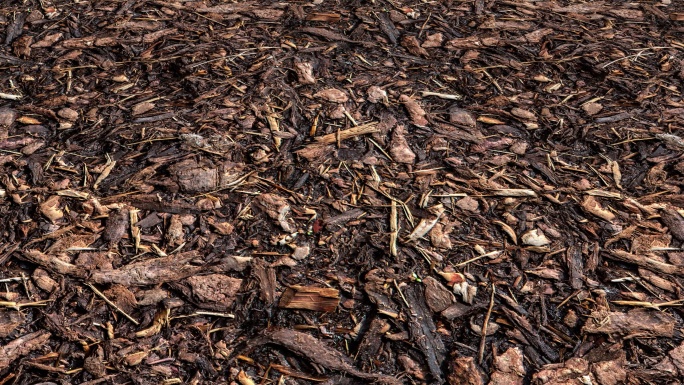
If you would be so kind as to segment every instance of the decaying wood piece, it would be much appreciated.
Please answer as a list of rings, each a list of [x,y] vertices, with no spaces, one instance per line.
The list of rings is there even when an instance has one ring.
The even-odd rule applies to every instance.
[[[229,162],[225,162],[216,166],[208,162],[198,162],[193,159],[187,159],[169,167],[170,173],[175,176],[176,181],[182,190],[191,193],[202,193],[231,187],[239,184],[245,174],[244,171],[244,164]]]
[[[622,262],[630,263],[656,272],[665,274],[684,275],[684,266],[679,266],[665,263],[649,257],[632,254],[621,250],[611,250],[602,254],[608,258]]]
[[[190,265],[189,262],[198,257],[196,250],[165,257],[151,259],[126,265],[118,269],[102,269],[89,272],[82,267],[64,261],[57,257],[47,255],[37,250],[27,250],[22,255],[24,259],[57,273],[88,280],[98,284],[118,284],[128,286],[140,286],[155,285],[183,279],[204,272],[224,269],[228,270],[245,268],[243,263],[231,256],[220,264],[212,267]]]
[[[339,292],[337,289],[295,285],[287,288],[281,297],[279,303],[279,307],[289,309],[304,309],[322,312],[334,312],[339,303]]]
[[[414,342],[421,350],[427,362],[430,372],[433,377],[433,381],[439,383],[443,383],[443,375],[441,367],[446,355],[446,349],[442,340],[437,332],[432,316],[425,302],[424,292],[421,286],[417,285],[410,285],[404,289],[404,294],[410,307],[408,314],[410,319],[408,323],[411,337]]]
[[[502,309],[506,315],[521,331],[525,337],[530,343],[533,346],[542,354],[555,363],[559,358],[558,352],[547,344],[544,341],[540,336],[537,330],[531,325],[529,320],[523,316],[519,315],[512,310],[505,308]]]
[[[523,355],[521,349],[518,347],[512,347],[494,358],[495,371],[492,373],[489,384],[492,385],[522,385],[525,371],[523,361]]]
[[[243,280],[231,277],[224,274],[208,274],[210,275],[192,276],[180,282],[176,283],[172,282],[171,286],[181,291],[184,295],[201,308],[224,312],[230,309],[242,284]]]
[[[323,223],[325,224],[328,231],[335,231],[346,223],[350,221],[361,217],[366,214],[363,210],[355,208],[346,211],[338,215],[323,219]]]
[[[625,313],[621,312],[608,312],[598,311],[593,313],[586,323],[582,330],[588,333],[596,333],[615,334],[632,337],[644,336],[659,337],[673,337],[675,330],[676,320],[671,316],[663,312],[647,309],[635,309]]]
[[[376,358],[382,344],[382,335],[391,329],[389,323],[380,317],[374,317],[370,323],[368,330],[364,334],[357,350],[357,354],[356,361],[363,365],[369,364]]]
[[[359,378],[376,381],[380,383],[391,385],[398,385],[402,383],[400,380],[390,376],[380,374],[364,373],[354,367],[352,360],[335,349],[330,347],[324,343],[309,334],[293,330],[278,328],[267,329],[263,334],[265,341],[283,346],[295,353],[305,357],[315,363],[331,370],[340,371]]]
[[[449,385],[483,385],[484,383],[483,376],[473,357],[458,357],[453,360],[450,365],[450,372],[447,378]]]
[[[667,206],[661,213],[661,218],[665,225],[667,225],[670,231],[675,238],[681,241],[684,241],[684,217],[675,209],[671,206]]]
[[[44,331],[37,331],[32,333],[27,334],[15,339],[0,347],[0,370],[4,370],[15,360],[33,351],[44,347],[44,344],[51,338],[51,333]]]
[[[539,372],[535,373],[532,380],[532,384],[537,385],[553,384],[558,385],[572,383],[580,383],[589,381],[596,384],[596,380],[589,370],[589,365],[586,359],[574,357],[561,364],[552,364],[544,366]]]

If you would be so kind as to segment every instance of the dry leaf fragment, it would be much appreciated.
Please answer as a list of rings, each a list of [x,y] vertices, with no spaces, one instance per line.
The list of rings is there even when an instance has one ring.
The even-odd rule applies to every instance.
[[[598,201],[591,195],[586,195],[582,203],[582,206],[587,212],[607,221],[610,222],[615,218],[615,214],[608,210],[604,209]]]
[[[533,113],[527,110],[519,108],[514,108],[511,110],[511,114],[523,120],[532,121],[536,121],[537,119],[536,115]]]
[[[551,82],[552,80],[546,76],[542,74],[538,74],[533,77],[534,80],[538,82],[544,83]]]
[[[241,385],[256,385],[256,382],[248,375],[242,370],[239,371],[237,378]]]
[[[108,177],[112,170],[115,166],[117,162],[111,159],[107,153],[106,156],[107,161],[104,168],[96,180],[93,186],[94,189],[97,189],[99,185],[102,181]]]
[[[288,216],[291,210],[290,206],[284,198],[280,196],[272,194],[260,194],[255,201],[258,205],[265,210],[270,217],[277,220],[284,231],[291,233],[297,229],[288,221]]]
[[[614,181],[618,189],[622,189],[621,182],[622,175],[620,170],[619,163],[616,161],[610,161]]]
[[[234,230],[234,226],[230,222],[217,220],[215,217],[207,217],[207,221],[216,231],[218,233],[222,235],[228,235],[232,234]]]
[[[477,121],[487,124],[492,125],[502,125],[506,123],[498,119],[486,116],[478,116]]]
[[[41,121],[35,118],[27,116],[22,116],[16,120],[18,122],[27,125],[37,125],[41,124]]]
[[[492,222],[500,226],[505,233],[510,237],[513,242],[517,245],[517,237],[513,229],[507,224],[503,222],[497,220]]]
[[[538,229],[534,229],[527,232],[521,236],[521,240],[523,244],[533,246],[544,246],[550,244],[550,240]]]
[[[134,105],[131,109],[131,112],[132,116],[136,116],[142,114],[151,110],[155,108],[155,104],[150,102],[145,101]]]
[[[41,213],[54,224],[60,219],[63,218],[64,214],[62,210],[59,208],[61,201],[59,196],[55,195],[47,199],[47,200],[40,204],[39,208]]]
[[[430,218],[426,218],[422,219],[409,236],[407,240],[409,242],[414,242],[421,238],[425,235],[435,226],[445,210],[442,204],[440,204],[429,209],[433,214]]]
[[[420,127],[426,127],[429,123],[426,118],[427,113],[425,111],[416,101],[407,95],[402,94],[399,98],[399,102],[403,104],[407,110],[413,124]]]
[[[462,299],[465,303],[472,304],[477,292],[477,287],[469,285],[467,281],[465,276],[461,273],[451,272],[438,272],[447,282],[448,285],[451,286],[455,294],[461,295]]]
[[[349,99],[348,95],[344,91],[333,88],[322,90],[315,94],[314,96],[331,102],[338,103],[346,103]]]
[[[664,142],[667,148],[677,151],[684,151],[684,139],[676,135],[668,134],[660,133],[662,134],[656,134],[656,137]]]
[[[452,230],[452,226],[446,226],[440,223],[437,223],[430,232],[430,239],[433,246],[437,248],[448,249],[448,250],[452,248],[452,243],[449,235]]]
[[[536,197],[537,195],[535,191],[528,189],[499,189],[492,192],[492,194],[496,196],[515,197]]]

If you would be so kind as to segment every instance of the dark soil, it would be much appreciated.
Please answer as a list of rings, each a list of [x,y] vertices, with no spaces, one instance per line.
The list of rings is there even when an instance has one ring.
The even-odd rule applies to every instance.
[[[0,9],[0,384],[360,384],[678,384],[684,376],[683,316],[684,252],[684,5],[679,1],[533,1],[459,0],[407,2],[403,0],[275,2],[3,0]]]

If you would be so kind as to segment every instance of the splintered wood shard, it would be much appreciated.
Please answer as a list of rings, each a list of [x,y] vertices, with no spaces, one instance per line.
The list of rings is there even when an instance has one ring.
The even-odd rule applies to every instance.
[[[279,304],[280,308],[295,309],[303,309],[324,312],[334,312],[339,303],[339,291],[332,288],[324,288],[305,286],[296,286],[288,287],[281,297]]]
[[[378,122],[373,122],[361,125],[349,128],[349,129],[339,131],[338,133],[332,133],[317,137],[314,139],[317,143],[324,144],[331,144],[336,143],[339,139],[340,141],[348,139],[353,137],[379,132],[376,126],[377,126]]]

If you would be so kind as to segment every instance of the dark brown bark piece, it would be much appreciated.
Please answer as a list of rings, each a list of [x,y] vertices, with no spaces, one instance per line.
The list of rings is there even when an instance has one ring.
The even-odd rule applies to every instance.
[[[281,297],[279,303],[279,307],[289,309],[303,309],[324,312],[331,312],[335,311],[339,303],[339,291],[332,288],[324,288],[309,286],[302,286],[296,285],[287,288]]]
[[[116,210],[110,213],[103,235],[104,240],[108,242],[110,247],[112,247],[119,243],[119,242],[127,232],[129,228],[129,211],[125,209],[119,209],[121,210]]]
[[[503,310],[506,315],[515,325],[519,327],[525,338],[529,341],[531,345],[552,362],[556,362],[560,359],[558,352],[547,344],[541,337],[536,329],[530,324],[529,320],[509,309],[503,307]]]
[[[13,15],[14,20],[7,24],[5,36],[5,45],[9,45],[18,37],[22,34],[23,27],[27,16],[27,14],[23,12],[20,12]]]
[[[0,314],[0,338],[6,338],[18,328],[24,321],[23,317],[18,312],[10,311],[5,311]]]
[[[582,279],[583,277],[583,270],[582,249],[581,245],[577,246],[572,246],[568,247],[566,254],[566,262],[570,280],[570,284],[573,289],[581,289],[583,285]]]
[[[385,34],[393,45],[397,44],[400,34],[400,33],[386,13],[382,12],[377,14],[378,22],[380,28]]]
[[[435,278],[431,277],[427,277],[422,280],[425,286],[425,302],[432,312],[438,313],[443,311],[456,302],[454,294]]]
[[[410,285],[404,289],[404,294],[410,307],[408,311],[409,320],[408,324],[412,340],[422,352],[427,362],[428,367],[433,377],[433,380],[439,383],[443,383],[443,375],[441,366],[444,361],[446,353],[446,349],[442,340],[437,331],[431,314],[425,302],[424,292],[422,287],[418,285]]]
[[[273,343],[280,345],[296,353],[305,357],[315,363],[331,370],[340,371],[359,378],[377,381],[381,383],[393,385],[403,383],[399,380],[390,376],[379,374],[364,373],[354,367],[351,359],[319,340],[309,334],[292,330],[279,328],[274,328],[264,331],[264,336],[267,341]]]
[[[26,355],[32,351],[42,348],[50,338],[52,334],[44,331],[37,331],[35,332],[26,334],[7,343],[0,347],[0,368],[5,369],[14,361],[22,356]]]
[[[363,336],[358,348],[356,361],[360,363],[363,366],[368,365],[376,358],[382,344],[382,335],[390,329],[390,325],[386,321],[379,317],[374,317],[372,320],[368,329]]]
[[[667,206],[661,213],[661,218],[663,222],[669,229],[672,235],[677,239],[684,242],[684,218],[671,206]]]
[[[261,259],[255,259],[252,266],[254,276],[258,279],[261,294],[261,298],[269,307],[275,303],[276,279],[275,270],[273,267],[269,266],[267,262]]]

